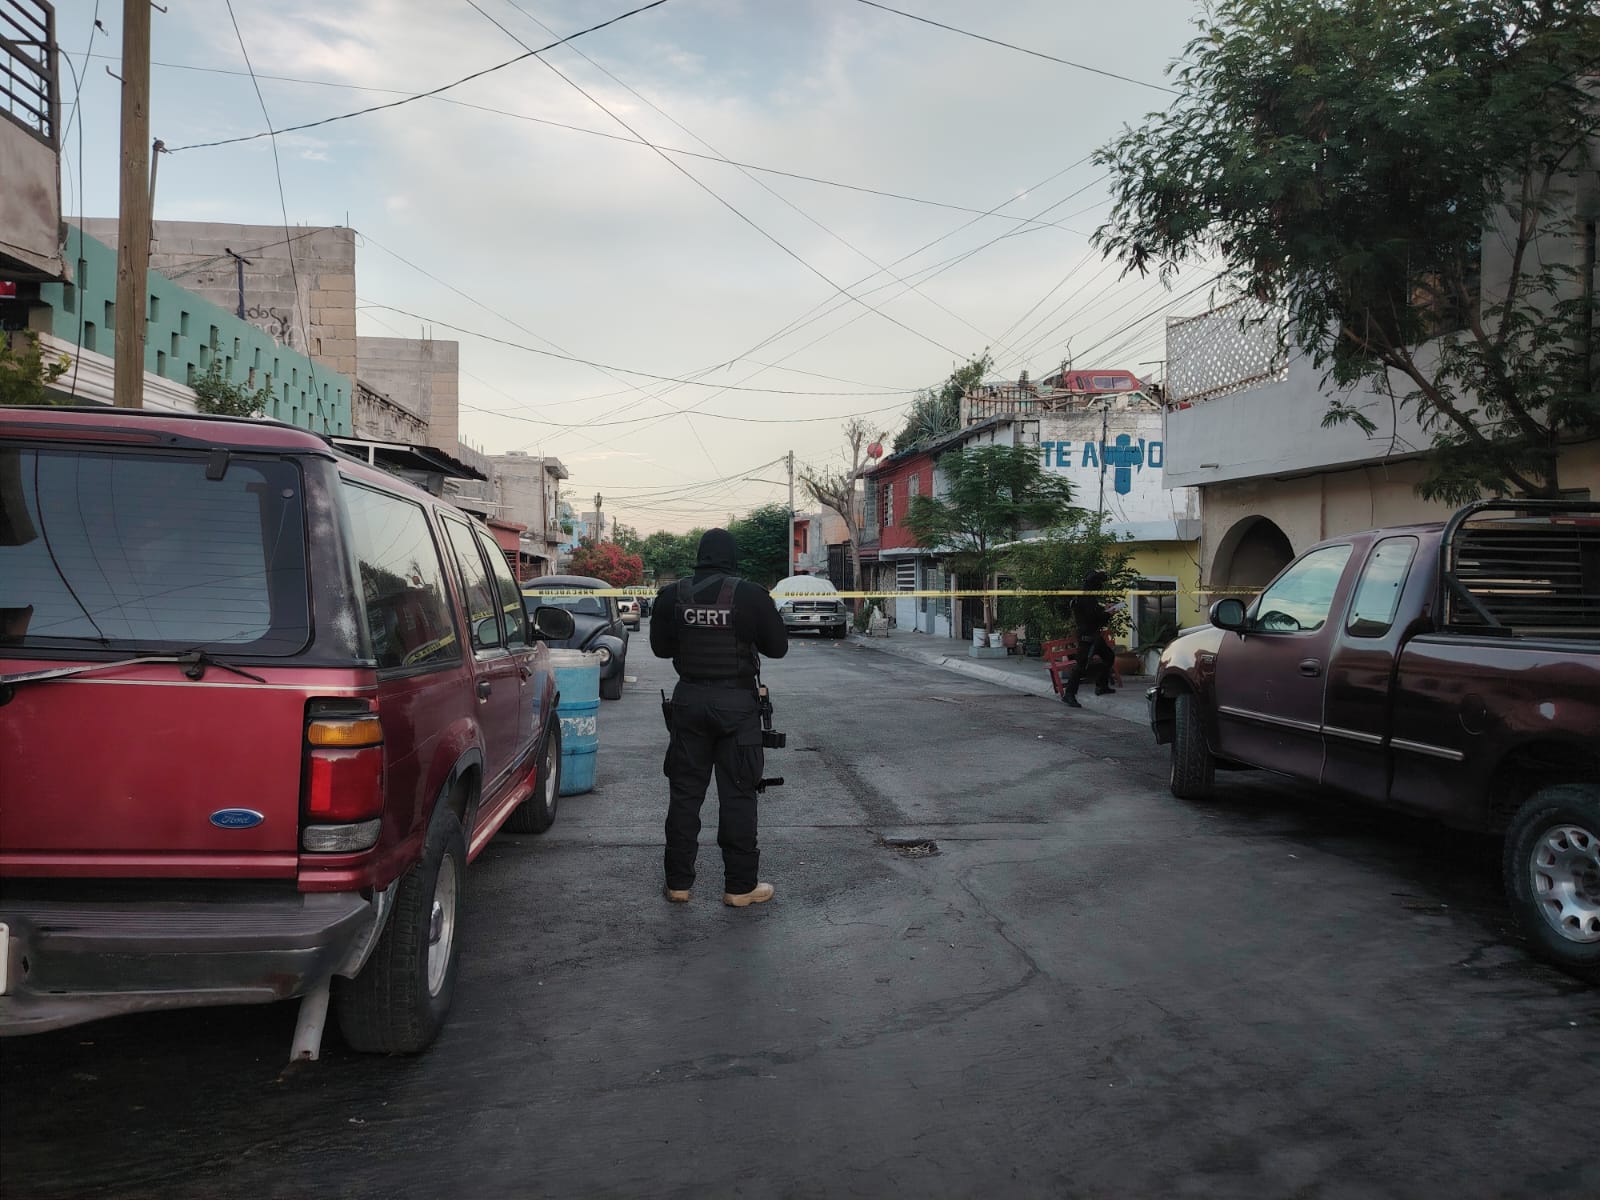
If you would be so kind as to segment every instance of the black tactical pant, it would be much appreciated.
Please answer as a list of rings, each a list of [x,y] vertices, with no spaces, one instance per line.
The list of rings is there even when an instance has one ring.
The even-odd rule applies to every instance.
[[[1079,634],[1074,663],[1064,684],[1064,695],[1075,696],[1081,680],[1086,672],[1092,672],[1097,689],[1109,686],[1110,670],[1114,660],[1113,652],[1099,632],[1089,635]]]
[[[740,894],[752,891],[758,882],[757,789],[764,766],[758,698],[753,685],[735,688],[679,680],[672,698],[673,729],[663,769],[670,782],[664,863],[667,888],[685,890],[694,883],[701,808],[714,770],[718,789],[718,843],[723,855],[726,893]]]

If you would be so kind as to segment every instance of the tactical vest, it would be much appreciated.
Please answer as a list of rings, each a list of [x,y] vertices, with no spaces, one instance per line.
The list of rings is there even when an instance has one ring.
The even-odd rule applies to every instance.
[[[734,600],[738,578],[731,576],[711,576],[697,582],[689,579],[679,580],[673,617],[676,624],[678,650],[672,661],[681,678],[705,680],[755,680],[757,672],[756,652],[752,644],[739,639],[735,632],[736,607]],[[713,598],[708,595],[713,587],[718,588]]]

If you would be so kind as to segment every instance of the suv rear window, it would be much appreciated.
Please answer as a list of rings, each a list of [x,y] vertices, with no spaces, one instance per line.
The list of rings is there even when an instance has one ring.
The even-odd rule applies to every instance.
[[[233,456],[218,478],[208,478],[208,455],[44,449],[0,445],[0,646],[45,649],[92,646],[141,651],[177,651],[204,647],[281,657],[300,652],[310,636],[300,471],[291,461]]]

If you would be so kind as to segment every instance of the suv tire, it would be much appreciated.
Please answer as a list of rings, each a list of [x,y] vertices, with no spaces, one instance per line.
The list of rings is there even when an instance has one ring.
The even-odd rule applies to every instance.
[[[1534,953],[1545,961],[1580,976],[1600,980],[1600,784],[1571,783],[1548,786],[1536,792],[1518,810],[1506,832],[1503,863],[1505,889],[1510,907]]]
[[[393,910],[370,959],[355,979],[339,980],[335,1013],[345,1041],[356,1051],[395,1054],[418,1054],[432,1043],[449,1012],[459,961],[459,935],[463,910],[466,846],[459,821],[448,805],[441,801],[430,824],[422,858],[400,880]]]
[[[1175,728],[1171,759],[1170,788],[1173,795],[1182,799],[1205,799],[1213,792],[1215,759],[1207,747],[1195,696],[1186,690],[1175,697]]]
[[[502,827],[507,832],[515,834],[542,834],[552,826],[556,818],[559,799],[561,760],[561,737],[559,720],[552,719],[546,733],[539,763],[536,789],[507,819]]]

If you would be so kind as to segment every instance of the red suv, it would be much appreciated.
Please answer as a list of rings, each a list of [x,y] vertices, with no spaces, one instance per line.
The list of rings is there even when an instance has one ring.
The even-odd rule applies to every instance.
[[[112,410],[0,410],[0,1033],[29,1033],[129,1011],[303,998],[294,1054],[316,1057],[330,993],[345,1040],[360,1051],[420,1052],[445,1019],[456,979],[465,866],[502,826],[533,834],[550,827],[559,795],[559,703],[543,638],[570,634],[571,616],[550,607],[529,612],[495,540],[467,514],[286,424]]]

